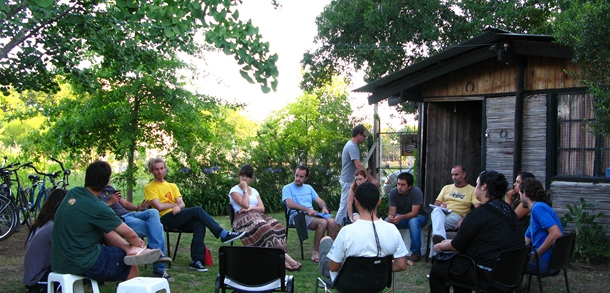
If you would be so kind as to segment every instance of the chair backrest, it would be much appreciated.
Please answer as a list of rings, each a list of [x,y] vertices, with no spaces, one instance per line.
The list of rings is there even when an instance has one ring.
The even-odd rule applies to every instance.
[[[286,228],[294,227],[294,225],[291,225],[289,220],[290,218],[290,210],[284,200],[282,203],[284,208],[284,212],[286,223]]]
[[[235,215],[235,211],[231,203],[229,203],[228,206],[228,212],[231,226],[233,226],[234,217]]]
[[[278,248],[231,246],[221,246],[219,250],[219,268],[220,284],[224,284],[225,277],[231,278],[231,280],[244,286],[262,286],[273,282],[279,279],[281,284],[281,290],[286,290],[285,277],[285,262],[284,251]]]
[[[345,260],[333,282],[333,288],[340,292],[361,293],[381,292],[386,287],[392,287],[392,264],[393,256],[389,255],[384,257],[349,257]]]
[[[574,249],[575,239],[576,233],[565,235],[555,240],[549,263],[549,269],[552,268],[559,270],[564,268],[568,266],[571,261],[572,254]]]
[[[502,251],[498,256],[494,266],[492,276],[493,286],[498,290],[502,292],[507,292],[511,291],[519,285],[527,267],[530,254],[530,247],[525,246],[520,248]]]

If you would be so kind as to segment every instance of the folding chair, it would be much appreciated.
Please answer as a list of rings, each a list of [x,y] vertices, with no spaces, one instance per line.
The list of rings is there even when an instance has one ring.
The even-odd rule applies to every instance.
[[[164,225],[163,224],[163,228],[166,234],[166,243],[167,249],[166,247],[168,257],[172,258],[172,261],[175,261],[179,244],[181,238],[181,234],[184,233],[192,233],[192,231],[189,231],[177,229],[169,229]],[[178,236],[175,248],[174,249],[173,258],[171,254],[170,238],[170,234],[168,233],[178,233]],[[171,262],[167,265],[171,268]]]
[[[331,292],[330,288],[340,292],[359,293],[369,293],[380,292],[387,287],[391,289],[385,292],[393,292],[393,285],[392,264],[393,256],[389,255],[384,257],[348,257],[340,268],[334,281],[327,280],[319,277],[316,283],[316,292],[318,292],[318,288],[324,288],[324,292]]]
[[[477,276],[477,274],[474,274],[475,280],[475,284],[466,284],[450,278],[447,278],[447,286],[456,286],[470,289],[476,292],[513,292],[520,284],[528,264],[530,248],[526,246],[515,249],[505,250],[499,253],[493,268],[492,269],[490,288],[480,288]],[[455,254],[451,259],[450,264],[455,260],[453,259],[462,257],[467,259],[472,263],[473,267],[477,266],[475,262],[471,257],[461,254]]]
[[[235,211],[231,203],[229,203],[228,206],[228,211],[231,227],[233,227],[233,224],[235,215]],[[232,246],[233,246],[233,241],[229,244]],[[233,232],[235,232],[234,229]]]
[[[297,211],[297,213],[294,217],[294,224],[290,224],[290,210],[284,201],[283,203],[286,222],[286,239],[288,239],[289,228],[294,228],[296,229],[300,244],[302,261],[304,258],[304,254],[303,243],[308,237],[308,231],[305,218],[305,213],[301,211]]]
[[[219,247],[219,273],[216,279],[215,293],[217,293],[221,291],[225,293],[227,289],[242,292],[287,292],[292,293],[294,290],[294,278],[290,275],[286,275],[285,270],[285,257],[283,249],[262,247],[226,246]]]
[[[553,245],[548,267],[546,272],[540,272],[540,269],[538,259],[539,255],[535,252],[537,263],[537,272],[529,274],[528,292],[530,292],[531,279],[532,275],[536,275],[538,279],[540,293],[543,293],[542,278],[547,277],[553,277],[558,275],[561,270],[563,270],[567,293],[570,293],[568,278],[566,269],[569,266],[574,249],[576,233],[565,235],[555,240]]]

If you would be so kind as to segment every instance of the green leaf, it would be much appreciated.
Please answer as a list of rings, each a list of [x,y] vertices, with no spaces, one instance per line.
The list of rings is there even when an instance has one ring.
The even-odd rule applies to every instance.
[[[236,20],[240,19],[239,18],[239,12],[238,10],[234,10],[236,11],[232,14],[232,18]]]
[[[267,86],[265,85],[261,85],[261,89],[264,94],[265,92],[265,94],[270,92],[271,89]]]
[[[246,79],[249,83],[254,84],[254,82],[250,76],[249,76],[248,72],[241,70],[240,69],[240,74],[242,77],[242,78]]]

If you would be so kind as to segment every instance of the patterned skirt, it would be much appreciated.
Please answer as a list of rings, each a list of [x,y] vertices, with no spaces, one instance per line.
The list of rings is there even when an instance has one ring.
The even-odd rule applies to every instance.
[[[284,226],[277,220],[263,213],[253,210],[243,210],[235,214],[233,225],[234,232],[246,232],[241,240],[245,246],[280,248],[286,252],[286,232]]]

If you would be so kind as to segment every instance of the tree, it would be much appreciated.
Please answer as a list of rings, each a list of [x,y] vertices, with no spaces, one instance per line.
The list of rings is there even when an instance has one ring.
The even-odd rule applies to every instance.
[[[521,1],[501,0],[482,1],[478,0],[449,1],[429,0],[359,0],[349,1],[333,0],[316,19],[318,34],[314,40],[320,47],[303,55],[302,64],[307,69],[300,87],[307,90],[329,82],[333,76],[340,74],[350,75],[354,70],[364,70],[366,82],[378,79],[387,74],[401,69],[446,47],[457,44],[481,33],[486,27],[490,26],[520,33],[549,33],[549,19],[558,6],[557,1],[547,0],[525,0]]]
[[[26,89],[49,92],[57,92],[59,83],[54,79],[58,74],[82,84],[86,88],[95,86],[96,75],[82,62],[93,57],[106,63],[111,62],[124,64],[123,54],[129,54],[120,42],[135,39],[143,46],[158,51],[160,55],[174,56],[178,50],[195,55],[201,48],[196,42],[195,33],[203,31],[207,43],[235,57],[241,66],[240,75],[252,83],[259,83],[264,92],[276,89],[278,72],[275,63],[278,55],[269,53],[269,44],[261,41],[262,37],[251,21],[241,21],[236,7],[241,1],[226,0],[186,1],[129,1],[125,0],[109,1],[102,0],[82,1],[29,0],[25,1],[6,1],[0,4],[0,88],[6,95],[10,87],[20,92]],[[112,51],[106,47],[118,45]],[[106,55],[115,51],[120,54]]]
[[[594,133],[606,136],[610,135],[610,92],[610,49],[610,41],[608,37],[610,30],[607,25],[610,21],[610,4],[606,1],[580,1],[570,0],[565,2],[554,23],[554,35],[560,43],[570,47],[574,53],[573,61],[582,64],[583,72],[578,76],[588,88],[588,92],[594,99],[594,108],[595,120],[590,121]]]
[[[352,110],[348,100],[347,83],[335,77],[332,84],[317,88],[312,91],[303,93],[296,101],[287,105],[272,117],[267,119],[263,124],[257,134],[257,143],[252,151],[251,164],[255,167],[260,188],[270,194],[280,195],[283,185],[292,181],[292,173],[298,165],[306,165],[312,170],[308,181],[321,195],[336,196],[337,178],[341,171],[341,162],[340,155],[344,144],[349,139],[354,121],[350,121]],[[279,203],[275,197],[272,202]],[[277,206],[272,207],[277,211]]]

